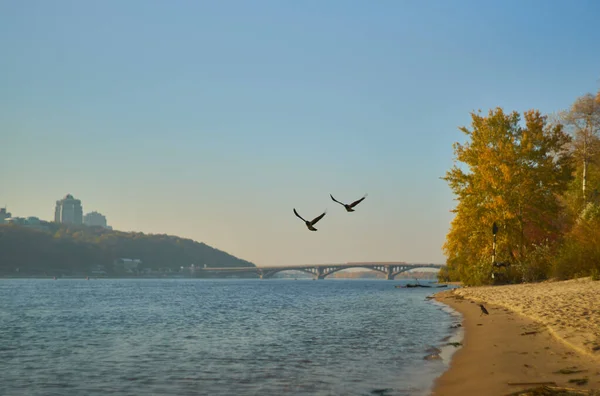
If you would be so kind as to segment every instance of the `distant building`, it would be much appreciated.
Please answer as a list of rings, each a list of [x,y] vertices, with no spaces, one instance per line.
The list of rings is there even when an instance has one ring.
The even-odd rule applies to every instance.
[[[138,271],[140,265],[143,262],[139,259],[120,258],[115,260],[113,264],[114,264],[115,269],[119,271],[124,271],[128,273],[133,273]]]
[[[5,223],[5,224],[24,225],[26,224],[26,219],[21,217],[12,217],[4,219]]]
[[[94,211],[89,213],[88,213],[84,216],[83,221],[84,224],[88,226],[100,226],[105,228],[109,228],[107,226],[107,221],[105,216],[98,212]]]
[[[9,212],[7,212],[6,208],[0,208],[0,224],[4,224],[7,222],[4,220],[11,218],[12,216],[13,215]]]
[[[99,276],[102,277],[107,275],[107,271],[106,273],[105,268],[103,265],[97,265],[92,269],[91,274],[95,276]]]
[[[28,225],[37,226],[41,224],[41,222],[39,218],[37,217],[31,216],[26,219],[26,224]]]
[[[47,229],[47,225],[38,218],[31,216],[27,218],[17,217],[11,217],[4,220],[6,224],[10,224],[39,229]]]
[[[80,200],[74,198],[71,194],[67,194],[62,200],[56,201],[55,216],[55,222],[59,223],[70,224],[83,224],[83,212],[81,202]]]

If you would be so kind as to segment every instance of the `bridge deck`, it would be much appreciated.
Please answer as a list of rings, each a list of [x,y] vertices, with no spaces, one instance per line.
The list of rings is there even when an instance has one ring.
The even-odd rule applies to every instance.
[[[265,271],[274,270],[300,270],[310,268],[320,268],[343,267],[344,269],[351,268],[360,268],[376,266],[400,266],[413,267],[417,268],[426,266],[432,268],[442,267],[442,264],[426,263],[387,262],[352,262],[350,263],[313,264],[303,265],[280,266],[240,267],[212,268],[214,267],[202,268],[206,271],[217,271],[221,272],[224,271],[228,272],[245,271],[254,271],[261,270]]]

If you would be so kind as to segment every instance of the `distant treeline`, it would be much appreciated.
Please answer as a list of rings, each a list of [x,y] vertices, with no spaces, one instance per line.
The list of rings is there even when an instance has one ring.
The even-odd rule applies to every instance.
[[[459,128],[466,136],[466,143],[454,143],[455,164],[444,176],[457,199],[454,218],[444,246],[448,265],[438,273],[442,280],[461,281],[468,285],[499,283],[533,282],[551,278],[564,279],[585,276],[600,279],[600,92],[577,98],[569,109],[551,118],[533,109],[522,114],[516,112],[506,113],[501,108],[491,109],[487,115],[473,112],[471,126]],[[493,259],[493,230],[497,230],[495,263]]]
[[[103,266],[109,275],[114,275],[115,270],[113,264],[114,260],[120,258],[141,259],[141,269],[148,268],[153,270],[168,269],[179,271],[181,266],[188,267],[192,264],[201,267],[205,264],[209,267],[229,267],[254,266],[254,264],[199,242],[174,236],[123,232],[110,230],[99,227],[75,226],[52,223],[42,223],[42,229],[15,225],[0,225],[0,275],[21,275],[86,273],[99,266]]]

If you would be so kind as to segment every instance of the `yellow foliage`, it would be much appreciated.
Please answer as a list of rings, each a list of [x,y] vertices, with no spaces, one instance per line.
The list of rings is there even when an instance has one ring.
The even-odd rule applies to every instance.
[[[539,111],[531,110],[523,114],[524,127],[520,123],[522,118],[516,111],[508,114],[500,108],[496,108],[483,117],[480,113],[472,113],[471,129],[464,127],[459,128],[470,139],[464,144],[454,143],[455,160],[463,166],[454,165],[444,177],[457,198],[458,202],[444,248],[448,261],[449,273],[460,275],[462,281],[468,284],[489,283],[492,269],[492,225],[495,221],[500,227],[497,237],[497,260],[524,264],[529,249],[534,245],[543,244],[558,238],[554,220],[561,209],[557,196],[566,190],[572,172],[570,157],[564,146],[570,141],[560,125],[548,125],[546,118]],[[511,271],[515,277],[520,273]]]

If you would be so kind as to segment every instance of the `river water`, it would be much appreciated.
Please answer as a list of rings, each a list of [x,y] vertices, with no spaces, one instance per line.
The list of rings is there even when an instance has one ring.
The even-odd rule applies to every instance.
[[[394,288],[400,281],[370,280],[276,280],[108,279],[8,280],[0,280],[0,395],[334,395],[427,395],[434,379],[447,368],[447,360],[424,360],[430,347],[443,345],[452,334],[451,325],[460,321],[458,316],[442,305],[424,298],[437,290],[422,288],[406,289]]]

